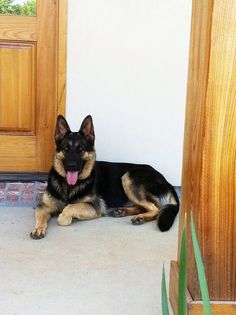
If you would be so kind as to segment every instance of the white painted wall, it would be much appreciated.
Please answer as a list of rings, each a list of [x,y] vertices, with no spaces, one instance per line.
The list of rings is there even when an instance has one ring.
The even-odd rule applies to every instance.
[[[165,175],[168,180],[175,185],[180,185],[181,178],[182,151],[185,105],[191,9],[191,0],[69,0],[68,25],[68,50],[67,99],[66,116],[73,130],[78,130],[81,122],[85,115],[91,114],[94,120],[96,136],[96,146],[98,159],[112,161],[124,161],[142,163],[149,163]]]

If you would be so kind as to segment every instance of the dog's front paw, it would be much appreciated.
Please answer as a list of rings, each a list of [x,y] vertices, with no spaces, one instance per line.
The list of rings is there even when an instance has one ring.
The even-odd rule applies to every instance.
[[[115,217],[124,217],[126,215],[125,210],[124,210],[121,208],[113,208],[109,213],[110,216]]]
[[[58,216],[57,223],[62,226],[67,226],[71,224],[72,222],[72,217],[70,216],[66,216],[66,215],[62,213]]]
[[[143,217],[139,215],[135,216],[135,217],[131,219],[132,224],[135,225],[140,225],[144,223],[145,222]]]
[[[30,236],[31,238],[36,240],[44,238],[46,233],[46,228],[44,227],[39,227],[35,228],[31,233]]]

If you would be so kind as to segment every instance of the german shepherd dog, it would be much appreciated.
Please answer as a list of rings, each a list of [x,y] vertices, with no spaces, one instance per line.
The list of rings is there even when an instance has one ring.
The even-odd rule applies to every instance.
[[[168,183],[162,175],[149,165],[142,165],[126,163],[113,163],[96,161],[96,155],[94,147],[95,136],[92,118],[89,114],[83,121],[79,132],[71,132],[69,125],[63,116],[59,115],[56,122],[55,135],[56,151],[53,158],[53,164],[48,177],[48,184],[41,203],[37,206],[35,215],[36,219],[35,227],[31,233],[32,239],[40,239],[44,237],[46,233],[48,221],[52,215],[59,214],[57,221],[59,225],[66,226],[71,224],[73,219],[86,220],[98,218],[104,215],[110,215],[114,217],[121,217],[129,215],[134,216],[131,220],[134,225],[139,225],[152,220],[157,219],[158,228],[162,231],[166,231],[170,229],[179,210],[179,202],[178,197],[172,185]]]

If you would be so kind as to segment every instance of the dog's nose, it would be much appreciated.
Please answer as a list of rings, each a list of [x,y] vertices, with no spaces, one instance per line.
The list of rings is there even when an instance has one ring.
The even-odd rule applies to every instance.
[[[78,164],[74,161],[71,161],[67,163],[67,166],[71,168],[75,168],[77,165]]]

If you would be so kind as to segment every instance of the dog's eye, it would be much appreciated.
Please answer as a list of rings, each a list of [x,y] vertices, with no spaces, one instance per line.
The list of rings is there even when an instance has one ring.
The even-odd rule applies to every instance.
[[[84,148],[80,146],[77,148],[77,150],[79,153],[83,153],[84,152]]]

